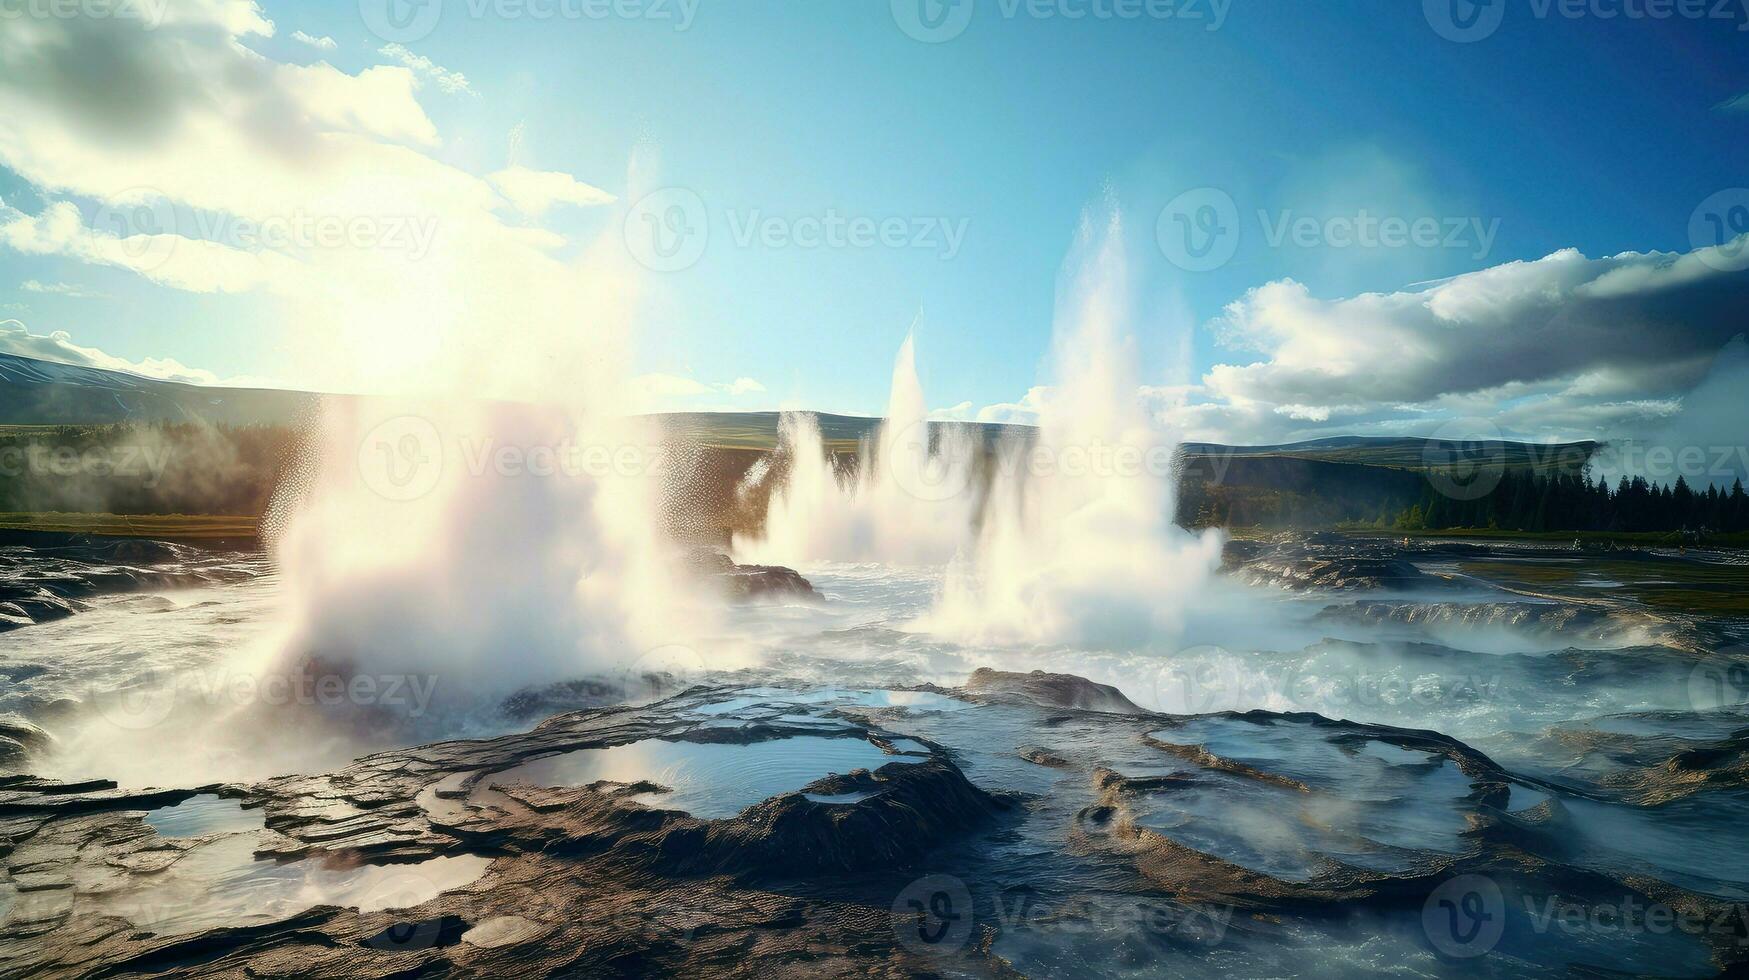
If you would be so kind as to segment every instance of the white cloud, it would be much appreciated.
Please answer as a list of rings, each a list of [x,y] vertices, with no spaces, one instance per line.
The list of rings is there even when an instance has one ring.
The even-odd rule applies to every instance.
[[[539,217],[556,204],[571,204],[585,207],[612,204],[617,200],[615,196],[598,188],[582,183],[567,173],[535,171],[517,165],[487,176],[489,180],[516,209],[532,217]]]
[[[74,204],[62,201],[51,203],[37,215],[27,215],[0,203],[0,246],[28,255],[67,257],[88,263],[130,270],[154,282],[185,291],[201,293],[250,291],[274,275],[289,280],[296,275],[294,262],[274,252],[250,253],[215,242],[170,233],[117,235],[88,227]]]
[[[265,18],[256,0],[177,0],[173,3],[161,3],[162,13],[158,22],[158,26],[218,26],[234,36],[253,34],[271,36],[275,28],[273,22]]]
[[[82,287],[67,283],[45,283],[32,279],[20,283],[20,291],[40,294],[57,295],[73,298],[104,298],[104,294],[89,291]]]
[[[652,373],[641,375],[634,379],[635,385],[644,396],[655,398],[692,397],[711,393],[711,387],[693,379],[669,374]]]
[[[1228,306],[1215,328],[1228,346],[1265,355],[1256,363],[1216,365],[1203,380],[1211,393],[1224,399],[1291,405],[1414,403],[1517,384],[1568,385],[1602,371],[1619,372],[1630,389],[1696,381],[1706,362],[1741,326],[1730,314],[1749,288],[1744,276],[1698,254],[1630,253],[1592,260],[1569,248],[1533,262],[1513,262],[1454,278],[1424,291],[1368,294],[1332,301],[1318,300],[1301,284],[1287,279],[1254,289]]]
[[[397,144],[436,145],[436,129],[417,102],[410,69],[380,66],[353,76],[325,64],[304,66],[273,63],[210,29],[164,25],[149,31],[122,19],[31,20],[11,21],[0,44],[0,162],[44,190],[130,205],[162,199],[197,209],[259,219],[305,210],[318,215],[432,211],[432,200],[490,201],[490,190],[475,179]],[[101,88],[91,90],[83,80],[94,59],[108,64]]]
[[[275,331],[259,342],[284,354],[275,370],[306,388],[419,392],[465,373],[479,396],[614,402],[630,352],[609,337],[623,334],[643,279],[617,235],[591,244],[504,220],[505,198],[486,178],[441,160],[442,137],[422,106],[415,68],[382,64],[351,75],[328,64],[282,64],[247,47],[251,35],[270,36],[274,28],[251,3],[187,0],[153,29],[122,19],[25,19],[9,22],[0,41],[0,162],[48,203],[30,215],[0,204],[0,249],[127,269],[159,285],[194,292],[253,292],[251,318]],[[433,230],[426,249],[383,248],[378,235],[280,243],[241,235],[239,228],[305,220],[378,231],[402,221]],[[91,64],[107,66],[100,80],[91,74]]]
[[[928,418],[933,421],[965,421],[970,420],[974,412],[973,402],[966,400],[947,407],[934,410],[929,413]]]
[[[277,69],[279,87],[310,122],[332,132],[345,132],[426,147],[438,145],[437,129],[426,115],[416,99],[417,78],[410,69],[379,65],[352,76],[324,63],[305,66],[285,65]]]
[[[294,40],[322,51],[333,51],[338,47],[337,42],[330,36],[313,36],[299,29],[291,35]]]
[[[1736,111],[1740,112],[1749,111],[1749,93],[1744,93],[1717,104],[1714,108],[1718,111]]]
[[[637,412],[649,412],[692,410],[748,410],[752,407],[746,400],[748,396],[767,393],[766,387],[754,378],[740,377],[731,382],[707,383],[685,376],[658,372],[642,374],[632,379],[631,387]]]
[[[1535,261],[1506,263],[1411,290],[1322,300],[1291,279],[1250,289],[1209,326],[1222,344],[1251,358],[1216,364],[1195,384],[1142,388],[1138,393],[1159,420],[1192,439],[1266,445],[1339,434],[1425,435],[1450,419],[1481,419],[1512,438],[1601,438],[1688,425],[1674,421],[1700,411],[1692,395],[1718,364],[1721,350],[1745,329],[1740,311],[1749,307],[1749,275],[1730,251],[1710,248],[1688,253],[1625,253],[1593,260],[1570,248]],[[937,416],[1031,423],[1051,389],[1034,388],[1018,402],[947,410]]]
[[[1017,402],[992,404],[979,409],[972,420],[982,422],[1031,425],[1036,423],[1046,401],[1052,396],[1053,390],[1052,386],[1034,386]]]
[[[477,95],[464,74],[450,70],[421,55],[416,54],[401,44],[391,43],[380,49],[379,53],[395,60],[419,76],[431,79],[445,93],[464,93]]]
[[[220,380],[211,372],[187,367],[172,359],[149,358],[137,363],[110,355],[98,349],[74,344],[66,331],[55,331],[47,335],[33,334],[17,319],[0,320],[0,353],[9,354],[62,364],[126,372],[151,378],[198,384],[214,384]]]
[[[1299,421],[1325,422],[1329,420],[1333,409],[1329,406],[1316,406],[1293,404],[1279,405],[1274,408],[1275,413]]]

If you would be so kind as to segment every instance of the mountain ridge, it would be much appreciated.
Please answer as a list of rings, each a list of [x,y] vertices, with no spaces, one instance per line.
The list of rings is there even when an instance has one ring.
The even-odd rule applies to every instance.
[[[0,353],[0,425],[84,425],[204,422],[227,425],[296,425],[309,418],[324,398],[353,397],[284,389],[206,385],[150,377],[130,372]],[[1524,465],[1575,453],[1587,457],[1600,445],[1594,441],[1539,443],[1510,440],[1447,440],[1410,436],[1343,435],[1275,444],[1248,446],[1198,441],[1185,442],[1180,448],[1187,457],[1278,455],[1404,468],[1446,465],[1490,454],[1497,448],[1505,465]],[[733,449],[768,450],[775,445],[781,411],[727,412],[682,411],[651,414],[669,433],[695,442]],[[880,418],[817,412],[823,438],[831,448],[844,450],[872,433]],[[990,439],[1008,431],[1025,432],[1033,427],[1018,423],[964,422],[979,427]]]

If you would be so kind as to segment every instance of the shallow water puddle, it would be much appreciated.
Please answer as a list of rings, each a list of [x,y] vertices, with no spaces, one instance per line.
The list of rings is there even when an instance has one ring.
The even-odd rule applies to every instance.
[[[805,798],[812,802],[831,805],[844,805],[857,803],[880,794],[879,791],[869,790],[867,791],[855,791],[839,794],[804,794]]]
[[[919,691],[872,690],[854,692],[844,695],[842,699],[851,705],[870,708],[893,707],[916,711],[954,711],[961,710],[974,706],[969,702],[931,692]]]
[[[159,808],[146,814],[144,822],[155,829],[161,836],[175,838],[190,838],[225,833],[243,833],[265,829],[264,814],[259,810],[245,810],[239,801],[210,794],[200,794],[174,806]]]
[[[767,686],[746,689],[729,698],[696,706],[690,709],[693,713],[712,716],[735,715],[763,715],[775,710],[792,709],[802,705],[819,711],[836,707],[859,708],[896,708],[914,712],[959,710],[971,707],[970,703],[932,692],[878,689],[848,690],[827,687],[804,691],[797,691]],[[792,713],[784,716],[786,720],[796,716]]]
[[[267,842],[260,832],[227,835],[192,848],[166,870],[150,876],[76,882],[75,908],[94,914],[117,916],[157,934],[179,934],[278,921],[317,905],[333,905],[368,912],[411,907],[480,878],[492,859],[475,856],[437,858],[415,864],[346,866],[310,859],[283,864],[255,858],[255,851]]]
[[[858,769],[874,770],[889,763],[916,763],[920,757],[889,754],[862,738],[809,735],[740,744],[710,744],[652,739],[609,748],[578,750],[530,762],[494,776],[490,781],[501,786],[519,782],[548,787],[586,785],[603,780],[628,784],[646,780],[668,787],[670,792],[642,794],[631,798],[656,808],[680,810],[701,819],[728,819],[761,801],[798,790],[832,773],[846,774]]]
[[[1198,786],[1137,800],[1138,822],[1188,846],[1212,853],[1254,870],[1291,880],[1304,880],[1324,857],[1381,871],[1400,872],[1411,865],[1407,852],[1457,853],[1462,849],[1471,784],[1454,765],[1438,756],[1373,740],[1346,751],[1309,726],[1280,723],[1268,727],[1216,719],[1202,719],[1150,734],[1161,742],[1202,745],[1217,755],[1304,783],[1309,792],[1268,784],[1243,775],[1225,776]]]

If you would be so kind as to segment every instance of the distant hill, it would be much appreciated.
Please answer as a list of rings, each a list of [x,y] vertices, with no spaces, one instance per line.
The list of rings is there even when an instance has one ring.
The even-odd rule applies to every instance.
[[[84,425],[204,421],[227,425],[292,425],[308,417],[322,395],[274,389],[206,386],[156,379],[129,373],[46,361],[0,353],[0,425]],[[1186,457],[1280,456],[1415,470],[1484,458],[1510,467],[1546,465],[1553,458],[1588,458],[1598,444],[1585,442],[1544,445],[1509,441],[1465,443],[1408,437],[1340,436],[1288,444],[1257,446],[1186,443],[1182,448]],[[769,450],[776,445],[780,412],[683,412],[656,416],[676,440],[725,449]],[[851,449],[876,429],[880,419],[822,413],[817,416],[827,446],[840,451]],[[1025,432],[1026,426],[968,423],[980,428],[990,440],[1008,431]]]
[[[1541,444],[1499,440],[1479,441],[1432,440],[1412,437],[1339,436],[1286,444],[1255,446],[1234,446],[1203,442],[1186,443],[1180,448],[1190,466],[1206,468],[1207,459],[1271,456],[1416,470],[1487,461],[1509,468],[1528,466],[1543,469],[1587,461],[1599,446],[1591,441]],[[657,415],[670,435],[680,440],[727,449],[769,450],[776,445],[780,412],[713,413],[694,412]],[[824,441],[834,450],[847,451],[874,432],[880,419],[822,413],[817,415]],[[1008,431],[1024,434],[1030,426],[986,423],[955,423],[976,426],[991,440]]]
[[[283,425],[295,423],[314,407],[319,396],[310,393],[268,389],[212,387],[155,379],[124,372],[70,365],[0,353],[0,425],[97,425],[129,422],[174,423],[202,421],[230,425]]]
[[[0,454],[49,440],[58,446],[97,447],[122,440],[140,441],[139,426],[161,429],[156,437],[178,448],[170,477],[145,486],[117,475],[101,481],[70,481],[35,472],[0,476],[0,511],[258,516],[300,440],[296,430],[327,396],[295,391],[203,386],[0,354]],[[1281,445],[1249,446],[1191,443],[1182,446],[1178,519],[1187,524],[1318,526],[1386,520],[1425,499],[1430,473],[1451,467],[1467,473],[1479,467],[1544,475],[1583,473],[1597,443],[1534,444],[1508,441],[1460,442],[1403,437],[1342,436]],[[686,412],[654,416],[672,443],[693,447],[671,496],[693,510],[672,516],[692,533],[710,537],[755,526],[764,513],[763,486],[750,495],[737,489],[751,466],[777,445],[781,415],[776,412],[718,413]],[[823,414],[817,418],[828,449],[848,455],[881,424],[876,418]],[[976,428],[990,447],[1006,434],[1025,436],[1035,430],[1025,426],[955,422]]]
[[[1587,461],[1600,445],[1593,441],[1558,443],[1529,443],[1501,440],[1456,441],[1411,437],[1338,436],[1283,445],[1242,447],[1207,443],[1187,443],[1182,447],[1186,457],[1280,456],[1416,470],[1466,464],[1485,463],[1509,468],[1530,467],[1540,470],[1559,469],[1568,470]]]
[[[682,412],[653,415],[672,439],[722,449],[769,451],[776,447],[782,412]],[[882,420],[878,418],[816,413],[823,441],[828,449],[835,452],[853,452],[862,441],[875,433]],[[1006,432],[1023,434],[1032,430],[1027,426],[992,423],[951,423],[977,429],[984,435],[986,444],[992,445]]]

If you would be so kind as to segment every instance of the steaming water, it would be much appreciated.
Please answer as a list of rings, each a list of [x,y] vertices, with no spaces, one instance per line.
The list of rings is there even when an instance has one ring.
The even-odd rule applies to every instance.
[[[656,488],[646,477],[566,471],[544,479],[478,462],[504,447],[636,446],[649,436],[584,404],[555,411],[369,405],[324,420],[325,454],[284,500],[274,566],[255,561],[242,582],[97,600],[78,616],[0,636],[0,709],[40,722],[57,740],[30,765],[48,776],[114,778],[127,785],[188,785],[330,769],[374,748],[527,728],[500,708],[507,695],[559,682],[594,681],[611,702],[628,675],[659,666],[680,681],[748,684],[735,698],[699,709],[717,726],[770,717],[836,729],[825,709],[899,712],[904,732],[939,742],[980,786],[1030,794],[1026,829],[954,855],[950,871],[987,889],[1036,884],[1044,894],[1106,903],[1134,873],[1063,854],[1061,843],[1092,796],[1087,778],[1022,761],[1019,747],[1037,744],[1138,777],[1182,771],[1166,753],[1012,706],[981,706],[905,687],[960,684],[979,666],[1074,673],[1115,687],[1142,707],[1180,714],[1264,708],[1439,731],[1465,740],[1521,774],[1595,787],[1660,738],[1720,739],[1746,723],[1740,709],[1697,713],[1697,659],[1657,632],[1554,612],[1478,584],[1439,596],[1302,594],[1255,588],[1215,574],[1223,541],[1172,526],[1171,438],[1134,402],[1124,268],[1115,227],[1088,230],[1077,272],[1066,282],[1048,387],[1031,440],[1004,442],[992,467],[979,467],[965,429],[930,423],[909,337],[895,361],[887,422],[848,468],[832,461],[810,417],[786,417],[780,464],[753,476],[775,482],[763,537],[735,539],[736,557],[799,567],[825,600],[723,607],[702,584],[680,578],[653,524]],[[1264,785],[1215,780],[1139,807],[1141,825],[1263,872],[1304,878],[1318,854],[1392,870],[1393,847],[1448,854],[1464,827],[1466,783],[1450,764],[1377,743],[1345,756],[1298,726],[1195,722],[1159,734],[1331,790],[1312,799]],[[138,922],[146,906],[172,931],[292,910],[311,897],[368,908],[414,898],[372,870],[255,862],[259,816],[213,797],[149,816],[161,834],[205,837],[152,892],[99,897]],[[904,761],[858,738],[803,737],[731,747],[654,741],[545,759],[506,775],[554,784],[651,778],[672,788],[647,802],[719,818],[833,772]],[[1739,797],[1695,796],[1653,812],[1570,797],[1560,801],[1574,864],[1646,872],[1724,897],[1746,894],[1749,872],[1728,843],[1749,812]],[[1332,928],[1285,922],[1263,942],[1199,953],[1205,972],[1262,975],[1316,969],[1356,976],[1448,973],[1408,922],[1365,921]],[[996,949],[1032,973],[1124,975],[1158,970],[1157,950],[1009,928]],[[264,684],[293,677],[308,657],[371,679],[377,687],[336,698]],[[425,897],[477,878],[484,863],[463,858],[416,869]],[[1620,963],[1688,969],[1693,951],[1652,945]],[[1616,751],[1587,751],[1577,736],[1616,732],[1629,741]],[[1514,786],[1509,810],[1556,802],[1530,786]],[[0,912],[20,899],[0,882]],[[849,793],[816,801],[855,806]]]
[[[1055,385],[1040,411],[1036,441],[1030,448],[1012,440],[1002,447],[975,551],[951,570],[940,602],[924,621],[931,632],[971,641],[1148,645],[1173,637],[1220,559],[1221,541],[1217,531],[1194,537],[1173,525],[1172,438],[1151,421],[1136,396],[1132,340],[1127,336],[1129,295],[1120,226],[1115,216],[1107,228],[1085,227],[1079,248],[1091,252],[1064,292],[1054,337]]]
[[[967,543],[978,502],[972,490],[971,462],[975,457],[973,435],[966,427],[929,425],[923,390],[916,371],[914,334],[906,337],[895,360],[887,413],[875,436],[859,448],[860,465],[844,472],[825,447],[817,421],[807,413],[785,413],[780,430],[781,478],[763,469],[749,476],[776,480],[761,535],[737,534],[733,549],[738,559],[753,563],[795,565],[819,561],[877,561],[898,565],[938,564],[951,558]]]
[[[1184,768],[1163,753],[1072,725],[1046,724],[1045,712],[967,702],[895,687],[960,683],[979,666],[1071,672],[1114,685],[1142,706],[1173,711],[1272,708],[1441,731],[1462,738],[1522,774],[1593,786],[1622,763],[1542,734],[1552,726],[1618,732],[1628,738],[1717,739],[1748,723],[1740,712],[1693,712],[1693,658],[1667,646],[1620,646],[1607,636],[1536,629],[1484,613],[1371,618],[1329,612],[1380,597],[1246,590],[1221,577],[1205,585],[1207,611],[1183,616],[1169,644],[960,639],[923,628],[952,572],[942,567],[820,561],[802,567],[826,600],[721,608],[695,646],[696,680],[739,680],[753,685],[698,712],[722,726],[764,718],[831,723],[830,709],[899,712],[887,728],[940,743],[979,786],[1034,794],[1022,830],[963,849],[936,869],[969,882],[987,919],[997,897],[1027,887],[1046,911],[1070,903],[1097,922],[1126,922],[1121,870],[1058,853],[1077,812],[1092,802],[1087,776],[1026,763],[1016,749],[1040,743],[1083,764],[1107,764],[1130,776],[1162,775]],[[249,582],[102,602],[78,616],[0,637],[0,667],[11,679],[5,705],[40,719],[61,741],[44,766],[53,774],[122,776],[135,785],[183,784],[329,768],[371,747],[526,727],[528,721],[443,710],[382,730],[344,726],[335,712],[238,703],[208,680],[236,652],[282,643],[275,615],[283,580],[265,572]],[[1449,853],[1464,825],[1466,784],[1447,762],[1373,743],[1354,757],[1336,752],[1296,726],[1239,726],[1210,721],[1151,732],[1323,788],[1317,798],[1240,780],[1217,780],[1141,801],[1140,825],[1241,865],[1292,879],[1306,876],[1320,854],[1387,871],[1403,866],[1392,848]],[[996,950],[1033,975],[1149,975],[1167,961],[1188,974],[1276,975],[1310,970],[1360,976],[1458,974],[1428,950],[1413,916],[1331,925],[1288,921],[1267,933],[1203,947],[1176,932],[1168,942],[1101,933],[1087,941],[1041,926],[1007,923]],[[147,818],[164,834],[221,835],[190,853],[182,874],[155,889],[98,899],[132,920],[175,931],[288,915],[319,897],[344,904],[409,903],[477,876],[477,866],[401,869],[427,884],[408,900],[371,897],[399,885],[368,872],[254,861],[257,813],[203,797]],[[1739,795],[1707,794],[1651,810],[1562,796],[1564,860],[1581,867],[1644,873],[1722,897],[1749,896],[1749,872],[1731,842],[1749,812]],[[691,746],[678,760],[655,757],[660,741],[591,756],[589,766],[551,773],[537,782],[652,779],[675,787],[644,802],[719,818],[833,772],[901,761],[856,738],[797,738],[809,751],[753,746]],[[1579,962],[1702,976],[1705,960],[1683,936],[1644,936],[1591,949]],[[196,677],[192,699],[134,704],[97,695],[138,675]],[[1568,962],[1531,942],[1511,952],[1529,967],[1497,968],[1500,975],[1527,975]],[[1479,589],[1427,604],[1473,603],[1479,611],[1508,597]],[[1549,793],[1517,785],[1509,810],[1548,802]],[[35,714],[60,696],[84,701],[67,715]],[[716,751],[723,757],[701,765],[693,750]],[[601,668],[583,663],[573,676],[600,676]],[[855,806],[851,793],[822,805]],[[0,887],[0,907],[20,900]]]
[[[1060,303],[1053,349],[1054,381],[1040,408],[1036,436],[1005,436],[991,468],[983,467],[966,428],[929,423],[915,361],[914,335],[906,337],[895,362],[886,419],[855,472],[843,476],[821,443],[818,426],[805,414],[785,417],[781,436],[784,471],[771,495],[761,538],[736,537],[735,552],[744,559],[799,565],[825,560],[950,564],[932,607],[917,623],[926,632],[967,642],[1146,646],[1173,638],[1220,560],[1219,532],[1193,536],[1173,525],[1173,437],[1152,420],[1136,396],[1127,276],[1119,220],[1114,216],[1106,227],[1089,220],[1076,247],[1081,257]]]

